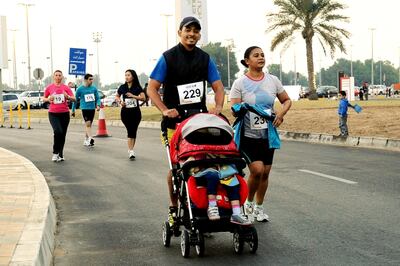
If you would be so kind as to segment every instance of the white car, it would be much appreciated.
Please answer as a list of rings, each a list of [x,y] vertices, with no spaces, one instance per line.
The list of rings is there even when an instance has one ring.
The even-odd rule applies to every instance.
[[[42,104],[42,99],[44,92],[42,91],[23,91],[19,96],[19,102],[22,106],[22,107],[26,109],[29,103],[32,107],[40,108]]]
[[[384,85],[370,85],[369,88],[369,94],[372,95],[385,95],[386,93],[386,86]]]
[[[103,101],[103,105],[106,106],[111,107],[111,106],[115,107],[119,106],[119,105],[116,100],[115,95],[116,97],[116,92],[115,94],[108,96],[105,97],[102,101]]]
[[[13,109],[17,109],[18,107],[19,99],[17,94],[11,93],[4,93],[3,96],[3,109],[9,110],[11,104],[11,108]]]

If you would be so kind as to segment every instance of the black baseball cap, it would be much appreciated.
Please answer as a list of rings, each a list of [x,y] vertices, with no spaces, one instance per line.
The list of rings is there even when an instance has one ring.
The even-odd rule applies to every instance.
[[[191,24],[196,24],[197,28],[201,30],[201,27],[200,22],[197,18],[190,16],[188,17],[183,18],[183,19],[180,24],[179,29],[180,30],[182,30],[183,27],[187,27],[188,26]]]

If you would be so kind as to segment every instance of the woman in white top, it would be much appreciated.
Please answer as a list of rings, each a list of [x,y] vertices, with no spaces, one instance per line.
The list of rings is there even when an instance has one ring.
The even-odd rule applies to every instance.
[[[248,183],[249,192],[247,200],[245,204],[245,212],[251,220],[255,219],[260,222],[268,222],[269,216],[263,211],[263,202],[268,186],[268,179],[272,164],[274,152],[274,149],[270,149],[268,145],[268,127],[266,121],[257,115],[251,112],[247,112],[244,119],[244,133],[241,137],[240,147],[240,151],[247,161],[250,172]],[[245,51],[244,58],[241,62],[248,70],[246,74],[239,78],[233,83],[230,94],[231,104],[242,103],[242,102],[268,109],[276,114],[273,124],[276,128],[283,122],[283,118],[291,106],[291,101],[278,78],[262,71],[265,64],[265,57],[262,49],[256,46],[251,46]],[[281,110],[274,110],[273,107],[276,96],[282,105]]]

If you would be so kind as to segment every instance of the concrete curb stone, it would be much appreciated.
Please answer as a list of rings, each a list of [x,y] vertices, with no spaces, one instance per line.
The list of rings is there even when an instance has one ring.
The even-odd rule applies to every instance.
[[[24,172],[24,178],[31,181],[33,187],[32,192],[32,200],[29,208],[27,217],[25,220],[21,234],[11,258],[9,265],[50,265],[52,259],[52,255],[55,244],[56,218],[56,208],[43,174],[33,165],[33,163],[24,157],[8,150],[0,148],[0,153],[7,154],[7,158],[14,158],[14,166],[18,165],[23,166]],[[18,187],[18,181],[13,185]]]

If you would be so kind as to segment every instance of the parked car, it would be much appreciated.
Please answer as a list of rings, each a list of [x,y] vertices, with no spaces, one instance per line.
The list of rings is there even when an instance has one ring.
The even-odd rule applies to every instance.
[[[42,104],[42,98],[44,94],[44,92],[42,91],[24,91],[18,96],[19,98],[19,104],[21,104],[23,108],[27,109],[28,104],[30,104],[31,108],[41,108]]]
[[[369,94],[372,95],[385,95],[386,93],[386,86],[384,85],[370,85],[369,88]]]
[[[309,94],[310,96],[310,91],[309,87],[304,87],[302,86],[300,90],[300,98],[308,98]]]
[[[113,94],[108,96],[106,96],[103,100],[103,105],[106,106],[111,107],[111,106],[115,107],[119,106],[119,104],[116,100],[115,95],[116,97],[116,93]]]
[[[333,86],[319,86],[316,91],[319,98],[324,98],[337,97],[339,92],[337,88]]]
[[[18,107],[19,99],[17,94],[13,93],[4,93],[3,96],[3,109],[7,109],[9,110],[11,104],[11,108],[13,109],[17,109]]]

